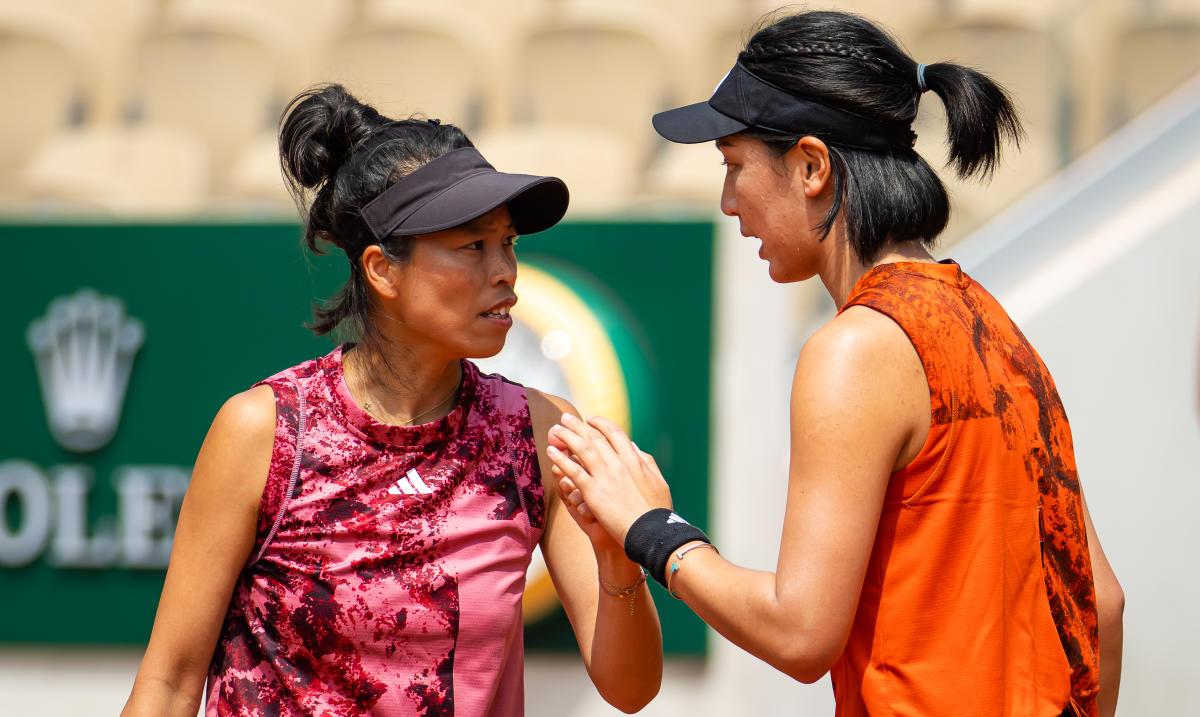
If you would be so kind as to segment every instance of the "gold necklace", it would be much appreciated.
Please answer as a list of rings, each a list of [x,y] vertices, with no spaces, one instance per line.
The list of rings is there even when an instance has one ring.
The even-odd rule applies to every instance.
[[[421,419],[434,413],[445,405],[451,398],[455,397],[459,389],[459,382],[456,382],[450,393],[443,397],[429,409],[421,413],[395,424],[401,426],[410,426],[415,424]],[[373,411],[369,401],[364,400],[363,405],[364,410],[373,418],[381,423],[387,423]]]

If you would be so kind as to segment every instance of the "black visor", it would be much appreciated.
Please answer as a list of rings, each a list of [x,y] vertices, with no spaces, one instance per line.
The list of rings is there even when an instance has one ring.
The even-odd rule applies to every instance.
[[[437,158],[396,182],[362,208],[361,214],[376,239],[382,240],[390,236],[424,234],[455,228],[485,214],[507,203],[516,233],[524,235],[540,232],[552,227],[565,215],[569,200],[568,188],[561,179],[554,177],[501,173],[495,170],[475,148],[462,148]]]
[[[886,123],[873,120],[805,98],[794,95],[753,75],[739,61],[725,77],[709,100],[659,113],[652,118],[656,132],[672,142],[695,143],[711,141],[753,128],[786,135],[811,135],[833,144],[878,151],[912,147],[916,138],[908,123]]]

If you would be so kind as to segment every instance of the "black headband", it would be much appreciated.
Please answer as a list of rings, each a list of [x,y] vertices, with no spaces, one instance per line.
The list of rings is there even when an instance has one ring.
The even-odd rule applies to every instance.
[[[380,241],[394,235],[426,234],[460,226],[507,203],[517,234],[532,234],[550,228],[565,215],[569,199],[565,183],[554,177],[502,173],[495,170],[475,148],[469,147],[452,151],[424,165],[391,185],[361,209],[362,217],[376,239]]]
[[[834,144],[875,151],[912,147],[916,137],[909,124],[880,122],[806,98],[794,95],[754,75],[738,61],[725,77],[709,100],[656,114],[653,119],[654,128],[668,140],[683,143],[707,142],[754,128],[787,135],[812,135]]]

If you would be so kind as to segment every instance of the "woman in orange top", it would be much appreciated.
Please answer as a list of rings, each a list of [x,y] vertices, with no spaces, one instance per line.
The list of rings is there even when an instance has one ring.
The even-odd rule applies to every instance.
[[[926,250],[948,221],[948,198],[937,176],[914,150],[911,123],[926,89],[940,96],[948,117],[951,162],[962,176],[987,175],[997,162],[1002,138],[1018,138],[1021,129],[1008,95],[983,74],[950,63],[919,65],[872,23],[843,13],[813,12],[783,18],[756,32],[710,100],[655,116],[655,128],[673,142],[715,141],[727,168],[720,208],[740,221],[742,234],[758,238],[773,281],[788,282],[819,276],[840,312],[807,342],[799,358],[792,387],[790,480],[777,572],[744,570],[721,557],[700,532],[670,511],[670,494],[651,457],[637,450],[611,421],[568,417],[551,431],[552,457],[569,498],[624,543],[627,553],[729,640],[806,683],[831,671],[839,715],[1112,715],[1120,669],[1122,593],[1092,528],[1075,469],[1070,430],[1052,379],[1036,353],[996,301],[953,262],[937,262]]]

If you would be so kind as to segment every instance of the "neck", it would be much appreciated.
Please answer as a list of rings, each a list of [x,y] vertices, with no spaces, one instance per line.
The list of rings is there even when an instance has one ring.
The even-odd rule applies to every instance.
[[[429,422],[445,416],[453,407],[453,395],[461,380],[461,365],[457,359],[421,355],[405,346],[382,339],[361,342],[343,354],[343,369],[352,397],[378,421],[398,425]]]
[[[875,267],[886,264],[906,261],[932,263],[937,262],[919,242],[913,241],[898,243],[892,242],[886,243],[877,256],[870,262],[865,263],[860,260],[840,231],[836,229],[826,239],[830,249],[826,257],[825,264],[819,273],[825,287],[839,309],[848,301],[852,289],[862,276]]]

